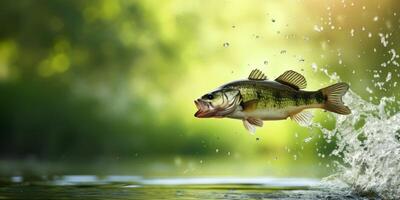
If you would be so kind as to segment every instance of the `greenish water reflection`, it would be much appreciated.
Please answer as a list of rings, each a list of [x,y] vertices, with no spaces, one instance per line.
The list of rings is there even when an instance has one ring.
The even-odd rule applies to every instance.
[[[88,164],[88,162],[80,163],[64,162],[16,161],[1,161],[0,192],[0,199],[132,199],[364,199],[361,197],[353,194],[350,190],[338,188],[321,184],[320,178],[328,174],[326,164],[312,165],[312,163],[278,161],[274,162],[258,161],[254,159],[227,160],[227,159],[207,158],[200,159],[196,158],[154,159],[139,159],[127,162],[121,161],[99,161]]]
[[[0,198],[3,199],[104,199],[364,199],[361,197],[357,196],[346,190],[337,190],[319,185],[319,179],[295,178],[270,178],[266,177],[256,178],[234,178],[230,177],[210,178],[173,178],[151,179],[143,179],[139,177],[119,176],[111,176],[102,178],[95,176],[63,176],[50,181],[25,182],[18,178],[13,177],[13,181],[0,187]]]

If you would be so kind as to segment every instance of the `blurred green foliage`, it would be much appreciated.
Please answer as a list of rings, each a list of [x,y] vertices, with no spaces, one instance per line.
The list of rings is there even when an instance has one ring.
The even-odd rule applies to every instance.
[[[365,2],[297,1],[268,2],[262,1],[243,2],[217,1],[159,1],[113,0],[88,1],[46,0],[34,1],[30,0],[10,1],[0,1],[0,130],[0,156],[6,158],[37,157],[43,159],[92,159],[100,157],[118,157],[133,158],[139,155],[215,155],[217,148],[224,152],[234,152],[244,155],[258,155],[269,159],[278,155],[310,160],[331,159],[318,157],[318,153],[329,153],[336,145],[321,138],[319,132],[300,127],[290,121],[276,122],[267,122],[265,128],[259,130],[256,137],[249,136],[239,121],[227,120],[200,120],[193,117],[195,110],[193,99],[227,81],[247,77],[247,73],[256,67],[263,69],[271,79],[289,69],[300,71],[307,77],[311,91],[331,83],[323,71],[314,72],[313,66],[335,72],[345,81],[351,83],[353,90],[367,99],[372,95],[364,89],[378,87],[375,83],[386,79],[388,71],[393,73],[390,86],[399,79],[394,68],[398,57],[391,49],[398,53],[398,44],[394,43],[399,37],[398,3],[394,1],[382,2],[377,1]],[[372,101],[379,101],[378,97],[394,95],[395,89],[387,86],[387,90],[374,89]],[[334,123],[326,113],[318,112],[316,120],[332,127]],[[383,47],[379,34],[383,34],[389,42]],[[381,75],[371,82],[371,76],[376,73]],[[305,138],[311,138],[312,142],[304,142]],[[387,67],[382,68],[381,63],[387,63]]]
[[[178,133],[183,130],[179,124],[154,128],[148,124],[133,124],[127,115],[134,113],[147,121],[151,121],[150,111],[144,104],[145,99],[133,99],[128,103],[130,108],[110,117],[104,110],[105,104],[112,104],[118,100],[111,97],[104,103],[99,100],[102,86],[107,90],[115,90],[124,93],[132,66],[150,52],[157,53],[168,63],[179,63],[179,53],[180,49],[174,41],[167,41],[158,30],[159,26],[152,13],[157,11],[146,9],[143,3],[135,1],[44,1],[24,1],[2,1],[0,7],[2,29],[0,33],[2,54],[6,63],[6,70],[3,69],[3,79],[1,83],[1,122],[0,151],[3,156],[32,156],[58,158],[71,156],[86,157],[100,156],[131,155],[143,151],[150,153],[172,153],[180,151],[191,153],[195,151],[203,152],[199,144],[185,141],[181,134],[157,134],[161,130],[174,130]],[[172,146],[166,146],[163,142],[170,139],[176,142]],[[192,141],[200,139],[201,135],[193,136]],[[82,91],[75,91],[80,87]]]

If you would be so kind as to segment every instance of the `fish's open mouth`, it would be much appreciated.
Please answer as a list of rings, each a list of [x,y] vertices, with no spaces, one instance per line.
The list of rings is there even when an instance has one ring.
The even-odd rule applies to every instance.
[[[204,101],[200,99],[196,100],[194,102],[198,110],[195,114],[194,116],[200,118],[212,117],[214,115],[215,111],[209,103]]]

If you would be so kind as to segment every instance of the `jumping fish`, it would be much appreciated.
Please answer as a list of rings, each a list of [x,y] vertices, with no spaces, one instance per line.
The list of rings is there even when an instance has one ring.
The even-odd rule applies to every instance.
[[[343,82],[334,84],[316,91],[304,91],[307,85],[306,80],[301,74],[291,70],[287,71],[274,80],[267,80],[267,78],[259,69],[254,69],[246,80],[238,80],[225,84],[195,100],[194,102],[198,110],[195,114],[195,117],[202,118],[229,118],[242,120],[245,128],[251,133],[255,133],[256,127],[263,127],[263,120],[281,120],[289,118],[301,125],[306,126],[311,124],[312,114],[305,109],[319,108],[339,114],[346,115],[351,113],[350,109],[343,104],[342,97],[349,89],[349,85]]]

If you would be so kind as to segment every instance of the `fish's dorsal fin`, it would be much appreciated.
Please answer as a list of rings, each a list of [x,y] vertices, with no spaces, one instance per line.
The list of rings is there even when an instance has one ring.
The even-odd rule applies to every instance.
[[[311,125],[312,121],[313,114],[311,112],[307,111],[303,111],[301,112],[290,116],[291,119],[296,122],[300,125],[303,126],[307,126]]]
[[[274,80],[276,81],[283,84],[287,85],[297,90],[306,88],[307,84],[306,80],[303,75],[300,74],[292,70],[290,70],[285,72],[277,78]]]
[[[264,73],[258,69],[254,69],[254,71],[253,69],[248,77],[249,80],[266,80],[267,78],[265,74],[264,76]]]

